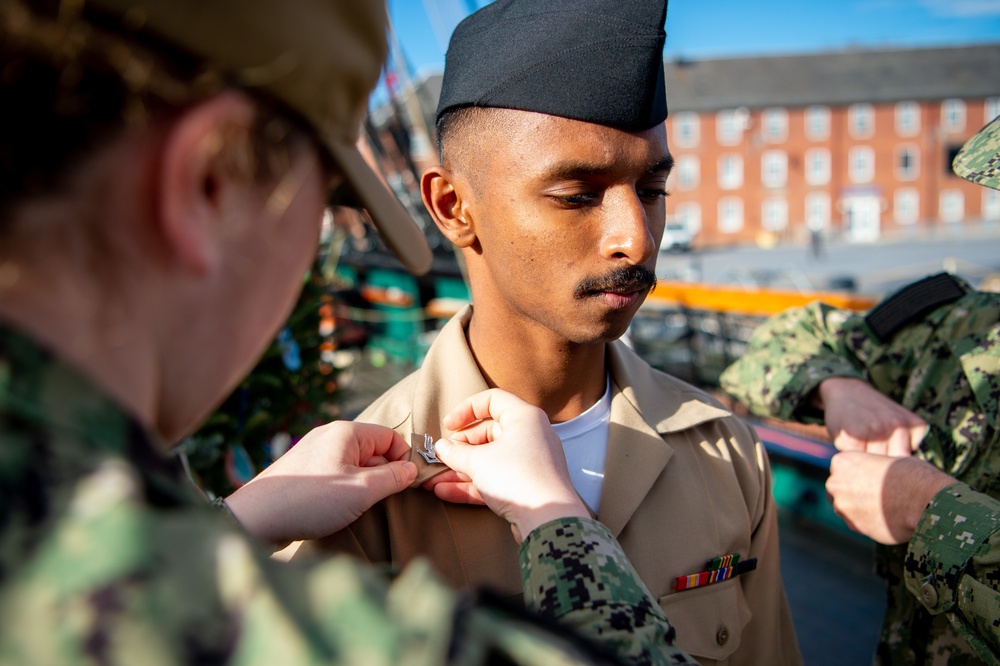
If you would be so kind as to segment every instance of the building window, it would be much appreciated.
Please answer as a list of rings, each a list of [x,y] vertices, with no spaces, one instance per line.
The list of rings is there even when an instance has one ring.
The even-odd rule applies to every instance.
[[[738,155],[725,155],[719,158],[719,188],[726,190],[739,189],[743,184],[743,166],[742,157]]]
[[[984,105],[984,125],[989,123],[997,117],[1000,116],[1000,97],[990,97],[985,100]]]
[[[677,185],[679,190],[689,190],[698,186],[700,174],[699,161],[698,157],[694,156],[683,156],[677,159]]]
[[[784,151],[776,150],[763,151],[761,161],[761,173],[762,183],[765,187],[774,188],[784,187],[787,182],[787,156]]]
[[[824,140],[829,137],[830,123],[830,111],[828,107],[822,106],[809,106],[805,112],[805,117],[806,135],[811,140]]]
[[[673,118],[674,140],[677,147],[682,148],[696,148],[700,140],[700,129],[699,118],[697,114],[688,112],[674,114]]]
[[[942,221],[951,224],[960,223],[964,217],[964,198],[962,192],[958,190],[946,190],[941,192],[939,203],[939,216]]]
[[[779,231],[783,230],[787,227],[788,215],[788,211],[787,200],[780,198],[770,198],[763,201],[761,210],[762,218],[762,226],[765,230],[772,231]]]
[[[806,180],[811,185],[824,185],[829,182],[831,175],[831,167],[830,154],[828,150],[819,148],[806,150],[805,156]]]
[[[902,137],[909,137],[914,136],[919,132],[920,126],[920,107],[916,102],[910,101],[896,103],[895,110],[895,125],[896,133]]]
[[[785,109],[781,108],[770,108],[763,111],[762,118],[762,130],[765,141],[772,142],[782,142],[786,140],[787,136],[787,113]]]
[[[993,221],[1000,220],[1000,191],[984,188],[983,191],[982,214],[983,219]]]
[[[874,111],[871,104],[863,103],[859,103],[850,105],[848,112],[849,130],[851,135],[855,138],[868,138],[872,136],[875,130]]]
[[[830,199],[828,194],[823,192],[808,193],[805,199],[805,218],[807,226],[810,230],[820,230],[825,229],[829,226],[830,218]]]
[[[959,99],[947,99],[942,102],[941,114],[942,120],[941,119],[942,128],[947,132],[962,132],[965,128],[965,122],[966,107],[964,101]]]
[[[718,112],[716,116],[716,131],[718,143],[722,145],[737,145],[741,140],[743,131],[746,127],[747,121],[747,113],[745,109],[731,109]]]
[[[718,205],[719,209],[719,231],[723,233],[734,233],[740,231],[743,227],[743,205],[741,199],[734,197],[725,197],[720,200]]]
[[[867,183],[871,182],[874,176],[874,153],[872,147],[862,146],[852,147],[849,153],[849,174],[850,180],[854,183]]]
[[[918,157],[919,153],[916,147],[911,145],[905,145],[897,149],[896,171],[898,179],[907,181],[916,179],[919,173]]]
[[[701,228],[701,209],[698,203],[689,202],[678,204],[675,209],[675,219],[679,222],[688,230],[693,234],[697,233]]]
[[[919,216],[919,196],[918,191],[914,188],[899,188],[894,195],[894,217],[896,222],[901,225],[911,225],[917,223]]]

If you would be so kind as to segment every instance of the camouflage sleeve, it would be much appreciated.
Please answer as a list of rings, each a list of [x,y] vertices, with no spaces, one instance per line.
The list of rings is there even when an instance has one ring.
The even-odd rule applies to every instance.
[[[1000,502],[961,483],[956,483],[939,492],[924,511],[909,545],[905,562],[905,582],[907,587],[932,614],[947,613],[953,625],[987,663],[1000,663],[1000,531]]]
[[[849,358],[842,342],[845,326],[856,314],[817,302],[804,307],[790,309],[770,319],[758,327],[752,336],[745,354],[725,371],[719,380],[723,390],[748,407],[754,414],[804,422],[821,422],[820,413],[810,414],[805,401],[822,380],[832,377],[865,378],[862,372]]]
[[[0,572],[0,663],[76,665],[150,663],[166,666],[199,663],[254,665],[423,664],[475,665],[500,661],[522,664],[607,664],[608,659],[565,631],[483,597],[458,594],[434,575],[428,563],[417,559],[393,581],[350,557],[290,564],[272,562],[229,519],[204,505],[155,506],[147,502],[134,467],[112,458],[71,488],[68,505],[14,568]],[[552,613],[643,663],[690,663],[669,646],[672,630],[646,593],[611,536],[590,522],[571,521],[548,526],[532,536],[525,556],[533,589],[577,608],[558,606]],[[546,582],[543,564],[560,575]]]
[[[530,534],[519,550],[526,606],[545,617],[551,618],[597,640],[631,664],[693,664],[697,663],[675,644],[676,633],[663,612],[639,578],[616,539],[604,525],[592,519],[564,519],[545,524]]]

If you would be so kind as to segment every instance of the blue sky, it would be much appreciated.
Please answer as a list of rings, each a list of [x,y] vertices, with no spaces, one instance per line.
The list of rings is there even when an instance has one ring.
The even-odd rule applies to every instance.
[[[895,47],[928,46],[1000,41],[1000,0],[690,0],[673,0],[668,11],[666,57],[704,58],[783,53],[811,52],[856,47]],[[452,29],[472,8],[488,4],[488,0],[389,0],[390,10],[400,43],[414,74],[443,69],[445,44]]]

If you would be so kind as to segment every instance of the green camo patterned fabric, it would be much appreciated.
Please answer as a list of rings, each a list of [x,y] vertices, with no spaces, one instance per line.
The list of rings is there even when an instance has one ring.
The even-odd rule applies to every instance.
[[[722,388],[759,415],[822,424],[822,414],[808,405],[809,394],[826,378],[837,376],[865,379],[887,396],[924,418],[931,427],[916,455],[992,498],[1000,498],[1000,444],[998,436],[998,404],[1000,385],[1000,294],[971,292],[902,329],[885,345],[870,332],[863,315],[818,303],[787,311],[767,321],[755,331],[745,355],[722,374]],[[994,597],[986,611],[962,597],[951,608],[929,607],[908,591],[904,573],[905,547],[877,547],[877,570],[887,581],[887,607],[875,664],[956,664],[997,663],[997,653],[983,648],[988,642],[998,645],[1000,629],[991,623],[1000,616],[1000,606]],[[997,569],[986,572],[993,582],[981,578],[984,585],[996,588]],[[962,571],[972,575],[981,570],[967,562]],[[986,616],[989,632],[981,634]],[[979,657],[970,647],[970,641],[979,651]]]
[[[521,549],[523,580],[537,611],[563,624],[547,626],[519,611],[505,609],[485,596],[456,595],[434,576],[425,562],[414,563],[392,581],[346,557],[301,566],[271,562],[223,512],[212,509],[146,433],[85,379],[22,336],[0,326],[0,664],[141,664],[148,666],[187,664],[481,664],[499,656],[517,664],[608,663],[597,650],[570,636],[568,626],[614,650],[630,663],[666,664],[695,663],[673,645],[674,631],[640,582],[612,535],[596,521],[571,519],[551,522],[532,533]]]
[[[968,641],[988,663],[1000,663],[1000,527],[1000,501],[975,491],[966,484],[957,483],[939,492],[924,511],[917,529],[909,544],[905,565],[906,586],[927,606],[948,613]]]
[[[994,189],[1000,189],[1000,117],[997,117],[968,141],[958,153],[953,161],[953,169],[955,173],[969,181]]]

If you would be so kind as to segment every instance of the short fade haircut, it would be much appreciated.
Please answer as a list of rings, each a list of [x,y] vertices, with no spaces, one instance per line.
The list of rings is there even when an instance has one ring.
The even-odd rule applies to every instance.
[[[446,157],[446,152],[450,152],[451,148],[460,137],[465,137],[470,130],[477,126],[497,122],[501,110],[491,107],[466,106],[447,110],[438,117],[435,127],[437,149],[440,162],[444,165]]]

